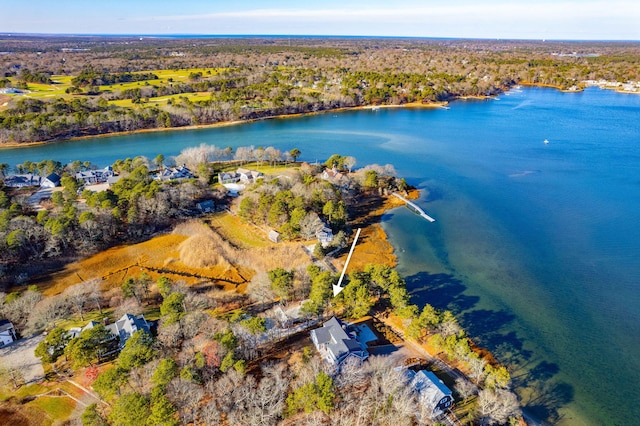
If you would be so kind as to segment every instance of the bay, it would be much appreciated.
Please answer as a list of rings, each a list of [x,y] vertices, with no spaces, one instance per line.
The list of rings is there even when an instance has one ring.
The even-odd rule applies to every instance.
[[[299,147],[304,161],[322,161],[335,152],[356,157],[360,166],[372,163],[393,164],[401,175],[423,191],[418,203],[438,220],[430,224],[402,207],[383,216],[383,225],[399,257],[399,269],[408,282],[414,301],[453,310],[475,340],[509,366],[521,399],[528,412],[551,423],[631,425],[640,417],[640,265],[640,226],[637,217],[640,207],[640,96],[590,89],[580,93],[562,93],[549,89],[529,88],[509,91],[497,100],[454,102],[449,109],[390,109],[350,111],[287,119],[266,120],[234,126],[117,136],[0,150],[0,162],[12,164],[53,158],[64,163],[78,159],[104,166],[120,158],[138,156],[177,155],[181,149],[205,143],[221,147],[272,146],[284,150]]]

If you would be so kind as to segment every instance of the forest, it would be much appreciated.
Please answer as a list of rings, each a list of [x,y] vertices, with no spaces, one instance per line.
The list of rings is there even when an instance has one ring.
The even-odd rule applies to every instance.
[[[0,87],[4,86],[6,94],[0,96],[0,143],[21,143],[147,129],[181,127],[373,105],[421,105],[452,101],[459,98],[494,96],[518,84],[550,86],[563,90],[582,90],[587,80],[626,83],[640,81],[640,48],[634,43],[563,42],[403,39],[325,39],[303,38],[196,39],[104,37],[39,37],[20,36],[0,39]]]

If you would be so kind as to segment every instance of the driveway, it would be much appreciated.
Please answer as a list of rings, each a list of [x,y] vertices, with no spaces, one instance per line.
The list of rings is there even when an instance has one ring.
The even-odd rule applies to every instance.
[[[1,368],[11,369],[14,368],[20,370],[26,383],[38,381],[44,378],[44,373],[40,359],[34,356],[34,351],[39,342],[44,338],[43,334],[26,339],[21,339],[1,348],[0,349],[0,364]]]

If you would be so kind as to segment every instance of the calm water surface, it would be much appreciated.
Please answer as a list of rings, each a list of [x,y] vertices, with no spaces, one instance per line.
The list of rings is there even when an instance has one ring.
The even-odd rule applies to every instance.
[[[594,89],[572,95],[544,89],[525,89],[510,92],[493,101],[455,102],[449,110],[421,110],[403,109],[333,113],[296,119],[272,120],[221,128],[123,136],[0,151],[0,161],[11,164],[52,158],[61,161],[88,160],[103,166],[117,159],[139,155],[177,155],[182,148],[207,143],[219,146],[274,146],[285,151],[298,146],[305,161],[323,160],[333,153],[356,156],[359,165],[391,163],[411,183],[423,190],[419,203],[438,221],[430,224],[402,207],[384,216],[384,225],[399,257],[399,270],[406,278],[415,301],[454,310],[474,338],[510,366],[521,400],[530,413],[557,424],[632,425],[640,418],[640,229],[640,96],[618,94]]]

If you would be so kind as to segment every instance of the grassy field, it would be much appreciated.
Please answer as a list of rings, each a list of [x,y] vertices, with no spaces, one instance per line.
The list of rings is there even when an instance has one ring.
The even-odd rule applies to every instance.
[[[180,83],[189,82],[189,76],[193,73],[202,73],[202,80],[228,70],[228,68],[195,68],[193,69],[169,70],[152,70],[148,71],[157,75],[158,79],[149,80],[137,82],[131,82],[99,86],[100,92],[112,92],[121,91],[129,89],[141,88],[145,86],[159,86],[168,85],[172,83]],[[72,86],[71,80],[75,77],[71,76],[55,75],[51,77],[53,84],[28,83],[28,88],[29,92],[25,94],[12,94],[6,95],[8,99],[24,97],[36,98],[40,99],[47,98],[59,98],[70,99],[77,95],[67,94],[66,90]],[[211,93],[207,92],[195,92],[193,93],[188,93],[150,98],[148,103],[155,103],[159,105],[165,105],[170,98],[177,102],[180,97],[185,97],[193,102],[208,99]],[[124,107],[134,107],[130,100],[117,100],[110,103]],[[19,80],[15,78],[8,78],[13,84],[17,84]]]
[[[209,227],[199,222],[180,226],[171,234],[162,235],[138,244],[115,247],[70,264],[60,270],[38,278],[34,283],[47,295],[59,294],[67,287],[92,279],[101,279],[103,292],[120,287],[126,278],[146,272],[154,281],[162,275],[174,281],[182,281],[189,285],[213,282],[227,290],[236,290],[258,271],[265,271],[279,267],[290,269],[307,263],[309,259],[302,249],[300,243],[273,243],[268,240],[265,232],[251,225],[243,223],[239,218],[227,213],[217,213],[208,219]],[[77,318],[67,325],[76,327]]]

